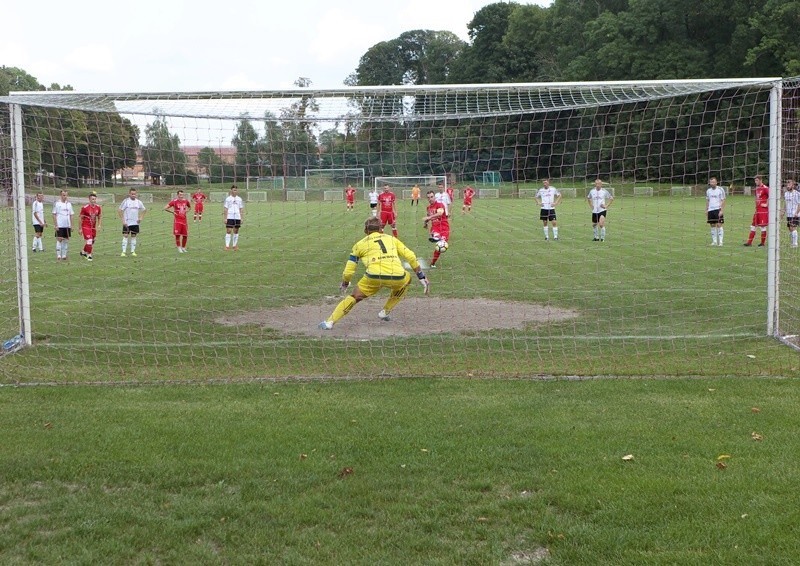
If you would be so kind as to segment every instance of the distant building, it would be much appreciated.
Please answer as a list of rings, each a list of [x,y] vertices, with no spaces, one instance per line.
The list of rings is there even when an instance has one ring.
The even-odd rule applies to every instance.
[[[198,165],[198,156],[201,150],[207,147],[211,148],[218,157],[226,164],[234,164],[237,152],[235,147],[231,146],[216,147],[206,146],[180,146],[187,158],[186,169],[198,175],[206,172]],[[134,166],[120,170],[116,177],[123,182],[145,182],[146,175],[141,148],[136,150],[136,162]],[[153,182],[153,184],[158,184],[158,182]]]
[[[231,146],[214,147],[208,146],[181,146],[181,149],[187,157],[187,170],[191,171],[198,175],[205,172],[198,164],[198,156],[201,151],[207,147],[213,150],[216,155],[221,159],[223,163],[230,164],[234,164],[236,159],[237,151],[235,147]]]

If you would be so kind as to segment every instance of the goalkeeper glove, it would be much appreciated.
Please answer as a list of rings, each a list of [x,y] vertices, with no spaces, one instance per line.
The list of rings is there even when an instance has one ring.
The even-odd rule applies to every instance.
[[[348,289],[350,284],[351,283],[347,281],[343,281],[340,286],[340,291],[343,295]]]
[[[428,294],[430,285],[425,273],[422,271],[417,272],[417,273],[418,278],[423,286],[424,292],[424,294]]]

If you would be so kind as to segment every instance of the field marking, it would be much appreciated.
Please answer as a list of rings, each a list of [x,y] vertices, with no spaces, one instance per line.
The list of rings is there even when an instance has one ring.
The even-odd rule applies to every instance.
[[[616,335],[570,336],[512,337],[494,337],[460,336],[460,340],[477,340],[484,341],[488,340],[503,341],[507,340],[564,341],[609,341],[632,340],[657,341],[688,340],[686,339],[703,340],[740,338],[766,338],[766,334],[745,332],[741,333],[709,334],[644,335]],[[140,349],[163,348],[200,347],[214,347],[241,346],[246,345],[250,347],[269,346],[279,343],[292,343],[303,339],[272,339],[264,342],[240,340],[205,342],[162,342],[158,343],[110,342],[96,343],[92,344],[63,342],[34,344],[37,347],[80,349],[135,348]],[[318,338],[309,338],[314,341]],[[386,340],[383,338],[375,340]]]

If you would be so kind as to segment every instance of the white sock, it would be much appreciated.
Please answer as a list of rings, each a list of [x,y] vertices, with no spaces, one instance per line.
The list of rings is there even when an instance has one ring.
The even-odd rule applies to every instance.
[[[605,239],[606,231],[605,227],[602,227],[600,231],[600,237],[601,239]]]
[[[225,247],[230,247],[231,241],[231,234],[226,234],[225,237]]]
[[[238,244],[239,233],[234,233],[232,236],[232,242],[233,246],[237,246]]]
[[[712,244],[716,244],[717,242],[717,228],[713,227],[711,229],[711,234]]]
[[[547,239],[549,238],[549,234],[548,227],[546,226],[543,228],[545,239]]]
[[[126,253],[128,243],[128,239],[127,237],[123,237],[122,244],[122,253]]]
[[[61,251],[62,247],[62,243],[61,242],[57,240],[56,245],[56,249],[57,257],[62,257],[62,253]]]
[[[135,237],[130,239],[130,245],[131,253],[135,253],[137,239]]]
[[[798,241],[798,234],[796,230],[791,232],[791,242],[793,245],[797,245]]]
[[[593,232],[594,238],[598,238],[599,236],[597,225],[593,227]]]
[[[721,245],[723,244],[723,239],[724,231],[723,227],[719,227],[718,230],[718,244]]]
[[[557,227],[553,227],[553,234],[554,238],[558,238],[558,229]]]
[[[64,240],[66,241],[62,241],[61,248],[61,253],[63,258],[67,258],[68,246],[68,241]]]

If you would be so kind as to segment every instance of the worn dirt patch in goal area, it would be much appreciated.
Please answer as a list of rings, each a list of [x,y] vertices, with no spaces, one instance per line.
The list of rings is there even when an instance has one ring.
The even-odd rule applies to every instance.
[[[503,329],[519,329],[572,319],[579,315],[577,311],[530,303],[503,301],[484,299],[452,299],[433,297],[404,299],[392,312],[390,321],[382,321],[376,316],[386,300],[386,296],[376,296],[358,304],[330,330],[320,330],[317,325],[331,313],[341,297],[327,297],[326,302],[322,304],[276,308],[240,313],[215,319],[217,323],[228,326],[257,325],[284,333],[343,339],[374,339],[446,333],[457,333]]]

